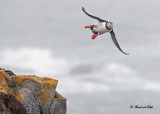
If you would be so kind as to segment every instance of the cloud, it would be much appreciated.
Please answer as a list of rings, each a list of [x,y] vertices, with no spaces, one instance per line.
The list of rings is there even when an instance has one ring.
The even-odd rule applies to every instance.
[[[160,91],[160,84],[157,82],[151,82],[150,81],[146,82],[146,84],[144,86],[145,91],[146,90],[155,91]]]
[[[65,89],[66,87],[66,93],[68,90],[67,88],[70,88],[70,92],[86,92],[95,91],[96,88],[99,91],[122,90],[142,89],[145,90],[159,90],[160,85],[157,83],[153,81],[147,80],[140,76],[138,72],[135,70],[124,64],[120,63],[114,63],[110,62],[103,65],[100,65],[96,63],[92,63],[91,61],[76,60],[68,60],[65,58],[55,58],[54,55],[51,50],[47,49],[35,48],[23,48],[15,50],[14,49],[6,48],[8,49],[1,50],[0,57],[0,62],[2,66],[1,67],[7,68],[12,70],[13,69],[19,69],[14,71],[17,74],[29,74],[28,71],[32,71],[33,74],[40,76],[47,76],[60,80],[61,84]],[[65,90],[62,91],[65,92]]]
[[[36,74],[42,74],[40,75],[47,74],[58,74],[64,72],[64,73],[68,72],[69,68],[68,66],[69,64],[66,60],[61,58],[62,59],[57,59],[52,57],[52,55],[51,51],[47,49],[33,48],[22,48],[17,50],[9,49],[10,48],[2,50],[0,55],[1,59],[0,61],[2,66],[13,67],[21,69],[30,69]]]

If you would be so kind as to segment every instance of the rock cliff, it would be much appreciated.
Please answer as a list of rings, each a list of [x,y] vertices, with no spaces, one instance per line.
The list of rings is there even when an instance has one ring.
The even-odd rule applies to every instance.
[[[66,98],[65,98],[59,94],[56,90],[56,88],[58,81],[50,78],[34,76],[35,75],[27,75],[29,76],[23,75],[16,75],[11,71],[0,68],[0,114],[66,114]]]

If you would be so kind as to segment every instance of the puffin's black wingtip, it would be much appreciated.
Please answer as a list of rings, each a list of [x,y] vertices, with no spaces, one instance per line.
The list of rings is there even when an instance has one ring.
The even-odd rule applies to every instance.
[[[82,5],[82,9],[84,12],[85,9]]]
[[[131,55],[128,53],[124,53],[123,51],[123,54],[127,55]]]
[[[126,55],[131,55],[128,53],[126,53]]]

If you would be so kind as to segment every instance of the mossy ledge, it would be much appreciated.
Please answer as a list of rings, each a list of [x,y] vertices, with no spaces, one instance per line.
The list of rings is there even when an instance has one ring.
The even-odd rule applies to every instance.
[[[43,77],[39,77],[34,75],[17,75],[15,74],[11,71],[0,68],[0,114],[2,113],[7,114],[66,114],[66,98],[59,94],[56,90],[56,88],[58,81],[54,79],[50,78]]]

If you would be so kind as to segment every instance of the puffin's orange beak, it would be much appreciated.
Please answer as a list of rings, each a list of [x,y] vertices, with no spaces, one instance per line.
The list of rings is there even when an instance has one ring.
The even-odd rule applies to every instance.
[[[89,26],[85,26],[85,28],[90,28],[94,26],[95,25],[91,25]]]

